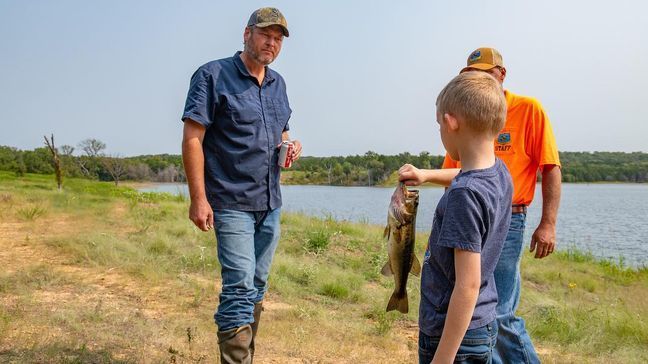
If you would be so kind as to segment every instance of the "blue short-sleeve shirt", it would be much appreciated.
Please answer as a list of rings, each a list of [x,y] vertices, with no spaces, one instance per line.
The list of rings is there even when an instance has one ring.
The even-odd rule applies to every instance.
[[[454,258],[454,249],[457,249],[480,253],[481,267],[481,284],[478,298],[468,329],[480,328],[496,318],[497,293],[494,278],[494,271],[507,235],[511,219],[512,181],[507,168],[501,160],[497,159],[495,165],[487,169],[473,170],[458,174],[439,202],[435,211],[434,220],[422,269],[421,284],[421,301],[419,311],[419,327],[425,334],[435,337],[441,336],[446,318],[450,299],[456,281]]]
[[[267,67],[263,84],[259,86],[256,78],[250,75],[240,57],[241,52],[237,52],[234,56],[210,62],[200,67],[192,76],[182,120],[189,118],[206,127],[203,143],[203,150],[205,158],[205,186],[208,200],[214,209],[231,209],[247,211],[261,211],[281,207],[281,195],[279,182],[280,168],[277,164],[278,160],[278,146],[281,142],[283,132],[289,129],[288,122],[291,114],[284,80],[278,73]]]

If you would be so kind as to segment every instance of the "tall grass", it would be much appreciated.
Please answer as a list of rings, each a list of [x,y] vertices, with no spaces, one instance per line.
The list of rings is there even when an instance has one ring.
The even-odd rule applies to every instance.
[[[47,209],[44,207],[35,205],[37,206],[30,206],[18,208],[16,214],[21,218],[28,221],[32,221],[42,216],[46,213]]]
[[[596,260],[592,255],[571,250],[557,253],[542,262],[535,261],[527,256],[523,263],[523,275],[530,283],[524,287],[523,295],[525,299],[520,310],[525,318],[532,337],[546,345],[561,347],[567,352],[581,352],[600,357],[609,357],[622,362],[642,362],[639,358],[648,359],[648,353],[644,350],[648,345],[648,308],[639,302],[648,302],[648,272],[645,268],[633,269],[607,261]],[[608,355],[615,351],[624,358]]]
[[[48,266],[40,263],[37,263],[33,265],[25,267],[21,271],[10,273],[0,273],[0,293],[14,292],[17,291],[26,292],[41,289],[48,286],[66,283],[65,277]]]
[[[3,218],[32,227],[31,221],[44,220],[56,226],[59,233],[30,240],[29,245],[61,255],[68,267],[80,267],[95,272],[116,272],[134,283],[132,290],[124,290],[123,296],[54,305],[43,305],[40,294],[68,292],[70,297],[84,297],[96,283],[83,282],[63,268],[35,262],[19,271],[0,273],[0,296],[13,298],[0,304],[0,338],[26,325],[38,326],[45,333],[64,332],[60,339],[45,343],[33,342],[30,350],[4,350],[0,339],[0,361],[63,362],[59,353],[66,353],[72,362],[118,362],[122,360],[164,362],[175,360],[190,362],[217,360],[207,350],[213,343],[213,325],[210,321],[217,302],[219,268],[214,234],[200,232],[187,218],[187,199],[164,194],[144,193],[106,183],[68,179],[62,193],[57,193],[53,179],[40,176],[17,177],[0,172],[0,211]],[[416,342],[406,335],[416,335],[420,281],[412,276],[408,283],[410,314],[384,311],[394,283],[379,274],[387,254],[381,227],[337,221],[331,215],[321,219],[286,212],[281,216],[282,234],[270,275],[269,301],[284,307],[269,309],[261,336],[267,348],[283,353],[278,361],[293,357],[307,361],[342,362],[365,362],[359,357],[376,362],[410,362],[416,359]],[[648,305],[648,269],[632,269],[613,262],[596,260],[590,255],[568,250],[539,261],[525,255],[522,266],[524,288],[518,313],[524,317],[536,345],[550,349],[542,358],[547,362],[640,362],[648,360]],[[422,257],[427,234],[417,236],[417,256]],[[155,305],[161,306],[160,316],[147,316]],[[146,291],[156,291],[155,301],[144,300]],[[40,206],[44,211],[27,211]]]

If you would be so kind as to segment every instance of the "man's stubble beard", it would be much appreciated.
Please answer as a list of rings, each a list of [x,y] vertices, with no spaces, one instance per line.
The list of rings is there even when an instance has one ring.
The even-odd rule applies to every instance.
[[[269,60],[268,61],[267,57],[263,57],[253,49],[255,48],[253,47],[254,43],[251,39],[247,41],[244,44],[244,51],[253,59],[259,63],[264,65],[265,66],[266,66],[272,63],[276,58],[277,57],[273,57]]]

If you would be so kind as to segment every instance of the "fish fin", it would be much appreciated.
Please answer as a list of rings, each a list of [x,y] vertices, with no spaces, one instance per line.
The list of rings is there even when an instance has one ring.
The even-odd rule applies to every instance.
[[[387,225],[384,230],[384,234],[383,236],[388,239],[389,237],[390,231],[390,227],[391,226]]]
[[[381,270],[381,274],[382,274],[385,276],[389,276],[393,275],[393,272],[391,268],[390,261],[387,261]]]
[[[418,277],[420,277],[421,271],[421,266],[419,261],[416,255],[413,254],[412,257],[412,265],[410,271],[410,273]]]
[[[398,310],[400,312],[404,314],[408,314],[408,298],[406,294],[402,297],[398,297],[396,292],[394,292],[391,297],[387,306],[386,311],[387,312],[394,310]]]

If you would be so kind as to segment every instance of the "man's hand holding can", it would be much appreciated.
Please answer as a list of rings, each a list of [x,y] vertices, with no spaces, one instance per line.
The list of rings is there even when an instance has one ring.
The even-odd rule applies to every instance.
[[[294,141],[284,141],[280,144],[279,148],[279,152],[278,165],[283,168],[290,168],[293,162],[297,160],[301,153],[301,143],[296,140]]]
[[[283,141],[280,146],[279,154],[278,165],[283,168],[290,168],[292,164],[293,158],[293,154],[294,144],[289,141]]]

